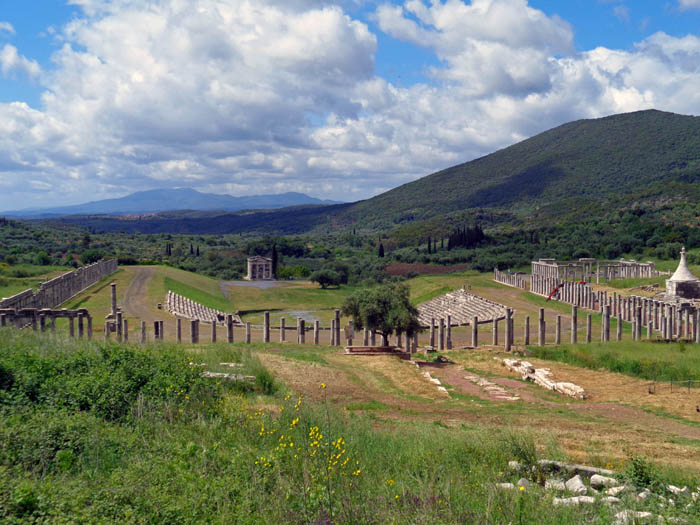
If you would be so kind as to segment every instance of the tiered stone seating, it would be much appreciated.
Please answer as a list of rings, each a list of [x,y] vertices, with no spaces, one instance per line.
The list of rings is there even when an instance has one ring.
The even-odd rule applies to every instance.
[[[479,322],[485,322],[504,317],[506,312],[506,306],[475,295],[467,292],[463,288],[445,294],[422,304],[418,306],[419,320],[422,326],[430,326],[431,319],[446,319],[450,315],[452,325],[464,325],[471,324],[473,317],[477,317]]]
[[[215,323],[225,325],[227,313],[214,309],[205,306],[173,292],[169,290],[166,299],[166,310],[173,315],[186,318],[192,320],[199,320],[200,322]],[[240,317],[234,313],[234,323],[238,324],[242,324]]]

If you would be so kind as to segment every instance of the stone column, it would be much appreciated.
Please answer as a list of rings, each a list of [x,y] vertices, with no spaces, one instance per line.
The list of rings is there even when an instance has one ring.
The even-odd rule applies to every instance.
[[[250,344],[251,342],[251,323],[246,321],[245,326],[245,340],[246,344]]]
[[[430,346],[434,348],[435,346],[435,319],[431,317],[430,334]]]
[[[72,338],[76,337],[75,336],[75,320],[73,316],[68,317],[69,323],[69,336]]]
[[[305,321],[303,318],[299,318],[300,328],[300,344],[305,344]]]
[[[226,317],[227,335],[227,342],[229,343],[233,343],[234,341],[234,330],[233,315],[229,314],[228,313]]]
[[[561,315],[557,315],[556,317],[555,332],[555,344],[557,345],[561,344]]]
[[[647,327],[647,339],[652,339],[653,331],[651,322],[647,322],[646,329]]]
[[[367,328],[363,328],[363,346],[369,346],[369,332]]]
[[[158,321],[154,321],[153,323],[154,331],[154,341],[156,341],[160,340],[160,325]],[[197,341],[192,341],[193,343]]]
[[[84,323],[83,314],[79,312],[77,318],[78,338],[81,339],[84,337]]]
[[[39,320],[40,331],[43,333],[46,331],[46,318],[45,314],[41,314],[40,313]]]
[[[146,323],[145,321],[141,321],[141,344],[145,344],[147,341],[147,328]]]
[[[336,346],[335,337],[335,320],[331,318],[330,331],[330,346]],[[297,327],[297,344],[299,339],[298,334],[298,324]]]
[[[285,332],[286,328],[286,320],[283,316],[280,320],[280,342],[285,342],[286,340],[286,336]]]
[[[452,345],[451,324],[451,315],[447,316],[446,337],[446,347],[448,350],[452,349]]]
[[[609,341],[610,317],[610,306],[606,305],[603,315],[602,319],[601,328],[601,342],[605,342]]]
[[[340,310],[335,308],[334,312],[335,326],[336,335],[335,337],[336,341],[336,345],[341,345],[340,330]]]
[[[478,347],[478,320],[477,316],[473,316],[472,321],[472,345],[473,349]]]
[[[684,310],[683,311],[683,328],[684,336],[687,340],[690,336],[690,330],[689,325],[690,327],[689,311],[690,310],[686,309]]]
[[[696,343],[700,343],[700,309],[699,309],[695,311],[694,322],[695,341]]]
[[[623,315],[621,311],[617,318],[616,338],[618,342],[622,340],[622,338]]]
[[[128,321],[127,319],[123,319],[123,341],[128,343],[129,339],[129,328]],[[80,323],[79,326],[80,328]]]
[[[530,317],[526,315],[525,319],[524,332],[524,345],[526,346],[530,344]]]
[[[265,343],[269,343],[270,341],[270,316],[269,312],[264,312],[263,327],[263,342]]]
[[[370,329],[370,346],[376,346],[376,332],[373,328],[371,331]]]
[[[438,350],[440,351],[444,350],[445,332],[445,323],[443,318],[439,319],[438,342]]]
[[[7,325],[7,315],[5,314],[0,314],[0,327],[6,327]]]
[[[592,339],[592,314],[588,312],[587,316],[586,325],[586,341],[587,343],[591,343]]]
[[[297,317],[296,331],[297,333],[296,334],[297,344],[301,344],[302,325],[301,324],[302,319],[301,317]],[[335,346],[334,342],[331,342],[332,346]],[[333,329],[333,334],[335,334],[335,329],[334,331]],[[335,339],[335,335],[333,336]]]
[[[538,345],[542,347],[545,345],[546,339],[546,326],[544,314],[544,308],[539,308],[538,327]]]
[[[179,317],[176,320],[176,339],[177,343],[181,343],[182,341],[182,321]]]
[[[505,329],[505,343],[504,347],[506,352],[510,352],[513,341],[513,329],[512,308],[506,308]],[[494,329],[497,333],[497,322],[494,321]],[[493,344],[498,345],[497,341]],[[497,338],[497,334],[495,337]]]
[[[190,340],[191,344],[195,344],[198,343],[198,335],[197,330],[198,332],[197,320],[191,320],[190,323]],[[157,339],[157,334],[155,334],[154,338]]]
[[[104,338],[105,342],[109,341],[110,340],[111,330],[111,323],[109,322],[105,322],[104,329]],[[54,321],[55,323],[55,318],[52,318]]]
[[[116,287],[117,287],[116,283],[112,282],[110,286],[111,286],[111,315],[113,319],[116,319],[117,313],[117,291]]]
[[[211,326],[211,342],[216,344],[217,340],[217,325],[215,321],[212,321]]]
[[[412,342],[412,353],[416,353],[417,352],[418,344],[418,335],[417,333],[413,335]]]
[[[397,337],[397,341],[396,345],[400,350],[403,346],[403,341],[402,332],[398,331],[396,337]]]
[[[494,317],[493,322],[493,329],[492,327],[493,334],[492,345],[497,347],[499,338],[498,329],[498,319]]]
[[[318,345],[320,341],[320,324],[318,320],[315,320],[313,326],[313,333],[314,345]]]
[[[571,343],[573,344],[577,343],[577,320],[578,316],[577,307],[572,305],[571,322]]]
[[[118,342],[122,342],[122,312],[118,311],[115,318],[116,322],[116,326],[117,340]]]

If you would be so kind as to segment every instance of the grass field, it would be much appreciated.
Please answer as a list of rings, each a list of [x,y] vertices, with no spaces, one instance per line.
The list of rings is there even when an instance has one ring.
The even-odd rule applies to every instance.
[[[36,289],[43,282],[58,276],[72,270],[71,268],[52,266],[16,265],[14,266],[0,265],[0,298],[12,296],[27,289],[32,288]]]
[[[70,341],[5,330],[0,335],[0,393],[4,399],[0,427],[0,519],[8,522],[27,521],[222,523],[538,523],[550,524],[609,523],[620,508],[597,504],[572,509],[552,506],[551,495],[535,485],[524,491],[505,491],[494,486],[494,482],[515,482],[521,475],[508,471],[508,460],[544,457],[574,460],[618,468],[624,481],[630,460],[621,443],[632,443],[637,458],[674,459],[669,465],[650,470],[652,482],[697,485],[699,439],[677,431],[678,419],[639,411],[639,419],[613,422],[613,414],[583,410],[580,403],[573,405],[544,390],[511,379],[524,400],[517,403],[490,402],[482,393],[459,392],[459,385],[444,382],[454,395],[446,399],[409,364],[389,357],[361,359],[326,348],[292,345],[153,345],[142,348]],[[493,352],[452,352],[449,356],[461,365],[484,373],[493,367]],[[233,371],[255,377],[250,385],[200,378],[200,370],[231,371],[223,362],[238,363]],[[696,509],[688,496],[676,498],[676,507],[653,507],[655,514],[692,521]],[[630,493],[623,494],[623,508],[641,510],[650,507]],[[637,431],[651,422],[663,422],[666,434]]]
[[[700,346],[695,344],[673,343],[668,344],[664,343],[624,341],[620,342],[598,343],[586,345],[570,345],[543,347],[531,347],[532,352],[539,358],[564,362],[596,370],[601,368],[631,376],[650,380],[671,381],[700,380]]]

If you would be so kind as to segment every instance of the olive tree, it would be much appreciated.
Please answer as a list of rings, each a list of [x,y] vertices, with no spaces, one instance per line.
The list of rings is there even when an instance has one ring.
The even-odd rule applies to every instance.
[[[388,345],[388,337],[394,333],[403,333],[410,337],[422,330],[418,320],[418,310],[410,303],[409,294],[409,287],[403,283],[388,283],[367,289],[362,289],[347,297],[342,306],[342,314],[352,318],[354,326],[358,329],[374,330],[382,336],[384,346]]]

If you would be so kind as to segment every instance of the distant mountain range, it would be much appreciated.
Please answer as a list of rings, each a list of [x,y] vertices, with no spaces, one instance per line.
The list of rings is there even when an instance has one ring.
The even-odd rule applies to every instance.
[[[202,193],[190,188],[180,189],[159,189],[136,192],[123,197],[90,202],[77,205],[48,208],[27,209],[0,213],[3,217],[48,218],[72,215],[139,215],[180,210],[207,211],[231,211],[273,209],[294,206],[340,204],[336,201],[317,199],[301,193],[291,192],[279,194],[246,196],[236,197],[229,195]]]

